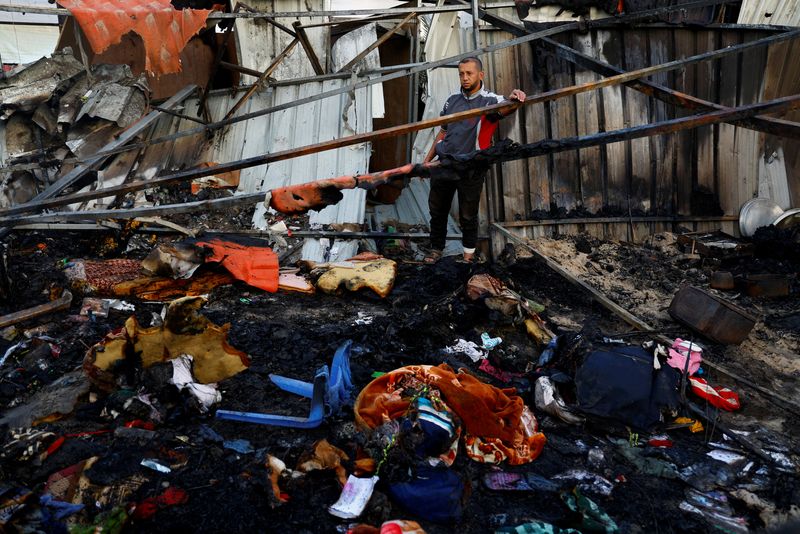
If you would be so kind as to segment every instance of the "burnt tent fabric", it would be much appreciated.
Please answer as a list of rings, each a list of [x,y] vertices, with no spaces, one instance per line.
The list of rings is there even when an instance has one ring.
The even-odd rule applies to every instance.
[[[660,421],[662,409],[677,407],[679,400],[677,389],[680,374],[671,367],[664,365],[659,369],[654,369],[654,356],[640,347],[624,346],[606,346],[590,353],[577,371],[575,378],[578,408],[588,414],[613,419],[640,429],[649,429]]]

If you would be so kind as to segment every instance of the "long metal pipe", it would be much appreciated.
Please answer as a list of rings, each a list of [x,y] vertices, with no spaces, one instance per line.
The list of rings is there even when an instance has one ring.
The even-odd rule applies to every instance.
[[[733,118],[743,118],[764,113],[780,112],[800,108],[800,94],[766,102],[720,111],[680,118],[662,122],[584,136],[544,141],[515,147],[512,151],[486,157],[485,161],[492,163],[532,157],[654,135],[659,135],[723,122]],[[214,209],[256,202],[264,197],[263,191],[209,201],[200,201],[181,204],[122,210],[100,210],[0,218],[0,225],[9,226],[37,222],[112,219],[120,219],[153,214],[184,213]],[[381,183],[379,179],[383,175],[395,180],[415,176],[427,176],[433,168],[440,166],[437,162],[420,165],[408,165],[402,169],[352,177],[356,187],[370,189]],[[273,196],[280,191],[283,199],[292,198],[292,191],[301,192],[312,188],[309,183],[272,190]],[[322,206],[311,206],[307,209],[318,209]],[[104,191],[102,196],[109,196],[108,191]],[[297,202],[305,200],[298,196]]]
[[[550,101],[559,98],[635,80],[660,72],[677,69],[686,65],[744,51],[744,50],[800,36],[800,29],[771,36],[762,39],[628,72],[579,85],[553,90],[531,96],[523,103],[499,104],[466,112],[439,117],[417,123],[398,126],[307,146],[295,148],[271,154],[266,154],[202,169],[185,171],[153,180],[133,182],[121,186],[83,193],[45,202],[24,204],[0,211],[0,216],[5,216],[122,193],[134,191],[186,180],[265,164],[318,152],[362,143],[377,139],[397,136],[412,132],[514,107]]]
[[[340,88],[265,109],[245,114],[225,120],[163,136],[144,143],[130,144],[123,148],[103,152],[96,155],[108,155],[175,140],[184,137],[217,130],[234,123],[248,120],[323,99],[354,91],[361,88],[403,77],[435,68],[453,65],[467,57],[487,54],[495,51],[568,31],[625,24],[678,10],[704,7],[726,3],[726,0],[700,0],[690,3],[658,8],[620,17],[609,17],[581,23],[571,22],[514,39],[485,47],[421,65],[383,76],[363,80]],[[461,6],[459,10],[469,8]]]

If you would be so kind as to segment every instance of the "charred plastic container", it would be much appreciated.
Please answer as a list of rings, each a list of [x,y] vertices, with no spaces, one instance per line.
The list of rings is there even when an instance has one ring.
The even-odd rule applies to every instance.
[[[686,326],[712,340],[722,344],[738,344],[745,340],[758,320],[741,308],[728,301],[696,287],[687,285],[681,288],[670,303],[669,312],[672,317]]]

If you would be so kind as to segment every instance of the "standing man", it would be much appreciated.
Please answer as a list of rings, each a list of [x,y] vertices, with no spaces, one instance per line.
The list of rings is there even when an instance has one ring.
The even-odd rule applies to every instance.
[[[457,179],[431,178],[429,201],[431,240],[431,252],[425,259],[426,263],[435,263],[441,257],[445,244],[448,216],[454,195],[458,192],[460,226],[462,231],[463,257],[465,261],[472,261],[477,243],[479,201],[486,173],[485,169],[458,171]],[[436,155],[441,159],[469,153],[475,150],[488,148],[499,121],[502,117],[516,110],[512,109],[506,113],[467,119],[443,125],[424,161],[429,163]],[[458,65],[461,90],[447,98],[441,116],[479,108],[503,102],[507,98],[487,91],[483,86],[484,74],[481,61],[476,57],[461,59]],[[524,102],[526,97],[523,91],[514,88],[507,100]]]

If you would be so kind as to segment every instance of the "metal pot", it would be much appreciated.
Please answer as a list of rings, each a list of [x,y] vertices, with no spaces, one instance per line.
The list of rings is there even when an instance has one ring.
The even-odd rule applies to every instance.
[[[777,218],[784,214],[784,210],[777,204],[770,199],[762,198],[756,198],[748,201],[741,207],[739,218],[739,229],[742,236],[751,237],[758,228],[771,225],[775,222]]]

